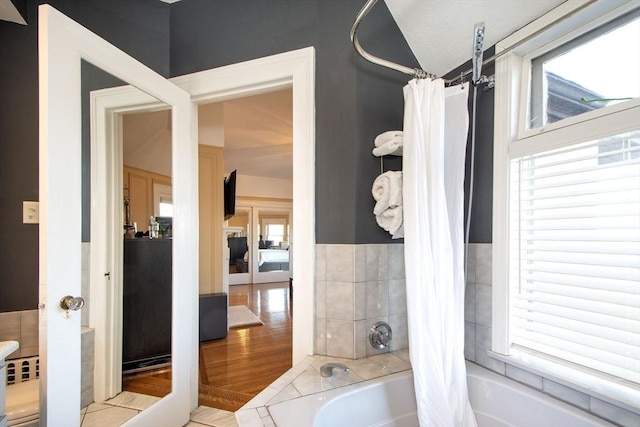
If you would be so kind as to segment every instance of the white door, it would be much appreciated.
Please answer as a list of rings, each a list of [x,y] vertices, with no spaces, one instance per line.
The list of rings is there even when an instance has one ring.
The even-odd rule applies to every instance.
[[[197,351],[198,238],[197,219],[197,148],[190,131],[192,108],[188,94],[48,5],[41,5],[39,9],[40,169],[40,236],[39,240],[40,326],[40,426],[80,426],[80,312],[62,309],[61,302],[67,295],[74,297],[81,296],[81,120],[80,60],[85,60],[162,101],[172,107],[172,159],[174,208],[172,334],[172,393],[125,425],[173,426],[187,424],[190,412],[197,404]]]

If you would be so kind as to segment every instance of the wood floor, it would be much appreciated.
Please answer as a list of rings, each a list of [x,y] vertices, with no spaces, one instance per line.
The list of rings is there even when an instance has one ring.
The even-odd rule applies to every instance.
[[[285,282],[251,285],[230,285],[229,305],[245,305],[260,318],[264,325],[253,326],[230,329],[226,338],[201,343],[199,347],[199,404],[229,411],[236,411],[291,367],[292,339],[292,301],[289,294],[289,282]],[[171,387],[170,368],[142,372],[123,376],[123,390],[161,397],[169,393]]]

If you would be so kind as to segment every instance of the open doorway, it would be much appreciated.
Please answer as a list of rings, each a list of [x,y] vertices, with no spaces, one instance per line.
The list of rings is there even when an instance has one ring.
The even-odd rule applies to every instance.
[[[297,284],[293,301],[298,309],[294,312],[295,324],[291,353],[294,364],[313,351],[313,293],[315,262],[314,204],[315,200],[314,171],[315,132],[314,97],[314,53],[312,47],[252,61],[172,79],[175,84],[188,90],[195,104],[204,104],[293,87],[293,123],[294,195],[292,227],[297,230],[295,241],[290,242],[291,259],[294,269],[294,280]],[[135,95],[112,93],[106,93],[98,100],[95,117],[111,117],[112,109],[127,106],[132,109],[141,102]],[[111,330],[118,327],[111,312],[101,316],[97,316],[93,322],[97,330]],[[99,264],[105,257],[106,248],[97,247],[91,251],[92,264]],[[92,268],[92,294],[103,278],[102,273],[104,269]],[[119,343],[107,334],[100,346],[117,352]],[[105,220],[102,216],[106,211],[92,209],[92,224],[102,224]],[[105,369],[109,364],[108,358],[96,359],[96,369]],[[191,364],[198,364],[198,349],[194,347]],[[197,387],[197,371],[192,369],[191,385]],[[101,378],[97,378],[96,389],[105,389]],[[197,390],[192,388],[192,399],[197,397]],[[189,334],[197,334],[197,330],[182,331]],[[107,135],[107,139],[113,140],[114,135]],[[101,162],[105,160],[97,157],[96,161]],[[96,182],[104,177],[97,176]],[[106,381],[111,377],[107,372]]]
[[[199,352],[199,404],[232,411],[237,410],[291,367],[292,334],[293,326],[291,292],[292,270],[290,264],[289,243],[295,234],[291,222],[293,202],[293,157],[292,92],[290,88],[198,106],[199,144],[223,148],[225,177],[234,172],[235,187],[232,201],[225,197],[226,206],[224,227],[229,251],[223,262],[224,274],[228,274],[228,334],[201,342]],[[155,149],[167,143],[162,123],[152,123],[151,119],[161,120],[161,112],[125,116],[123,130],[125,170],[125,189],[131,188],[132,224],[145,218],[139,205],[141,199],[152,201],[154,211],[159,210],[163,192],[156,198],[156,188],[165,176],[169,179],[166,200],[170,200],[170,171],[161,169],[164,162],[161,153],[151,156]],[[124,374],[123,390],[162,397],[170,388],[170,371],[166,364],[155,365],[155,360],[144,360],[142,367],[134,367]],[[151,188],[153,183],[153,197],[144,197],[145,190],[133,191],[140,176],[148,176],[151,181],[140,186]],[[200,191],[200,199],[214,196],[202,194],[204,187]],[[125,241],[125,261],[127,245],[133,241]],[[209,293],[201,288],[200,293]]]
[[[224,229],[228,250],[224,258],[224,282],[228,283],[229,329],[227,336],[221,339],[202,342],[200,346],[200,404],[230,411],[237,410],[291,367],[293,318],[290,280],[293,276],[290,260],[289,243],[295,236],[291,222],[293,203],[293,92],[291,86],[283,89],[198,106],[200,143],[224,146],[224,174],[227,178],[233,173],[235,199],[230,201],[225,196],[225,218]]]
[[[200,105],[198,109],[200,142],[220,144],[224,147],[224,175],[234,174],[233,200],[225,196],[225,229],[229,253],[224,266],[229,285],[264,283],[288,281],[292,271],[289,247],[294,232],[291,222],[291,212],[293,205],[293,126],[292,87],[212,104]]]

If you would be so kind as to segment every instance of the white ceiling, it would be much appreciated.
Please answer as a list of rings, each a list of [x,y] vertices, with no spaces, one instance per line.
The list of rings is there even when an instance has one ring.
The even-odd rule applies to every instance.
[[[224,149],[225,171],[237,170],[239,174],[292,180],[293,175],[292,116],[292,90],[288,89],[269,93],[227,101],[223,102],[224,128]]]
[[[564,2],[564,0],[384,0],[422,68],[431,73],[441,76],[463,64],[471,58],[474,25],[479,22],[485,22],[485,49],[490,47],[507,36]]]
[[[221,109],[199,109],[199,120],[203,123],[209,123],[221,120],[224,138],[224,156],[226,173],[237,169],[238,174],[281,179],[291,180],[293,159],[292,144],[292,89],[287,89],[258,95],[224,101]],[[124,161],[128,165],[166,175],[171,175],[171,124],[168,110],[155,112],[128,114],[124,116]],[[221,111],[223,117],[211,119],[204,115],[210,114],[219,114]]]

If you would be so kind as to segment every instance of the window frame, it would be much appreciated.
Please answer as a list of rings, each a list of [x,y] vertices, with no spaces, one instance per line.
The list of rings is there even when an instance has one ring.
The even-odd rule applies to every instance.
[[[264,236],[265,234],[265,240],[273,241],[275,246],[279,246],[280,242],[284,241],[285,233],[285,226],[284,222],[270,221],[264,223],[265,231]],[[282,234],[273,234],[270,230],[272,226],[282,226]],[[275,239],[274,236],[278,236],[282,239]]]
[[[156,182],[153,182],[153,194],[154,216],[161,216],[160,211],[160,204],[164,203],[173,205],[173,199],[172,186]]]
[[[288,238],[288,227],[289,219],[286,214],[275,214],[267,212],[263,212],[261,217],[259,226],[260,228],[260,232],[265,240],[273,240],[269,238],[269,229],[271,225],[277,225],[282,226],[282,232],[283,230],[282,239],[278,243],[279,246],[282,241],[286,241]],[[275,245],[275,239],[274,242]]]
[[[579,29],[572,31],[565,37],[560,38],[548,45],[537,49],[523,58],[527,65],[527,69],[530,74],[531,88],[540,88],[541,91],[546,92],[546,83],[543,68],[545,61],[560,56],[575,48],[580,46],[615,29],[638,19],[640,9],[635,8],[624,13],[610,12]],[[526,130],[533,130],[549,124],[534,124],[531,115],[535,112],[541,116],[538,120],[545,120],[547,115],[546,104],[543,100],[542,94],[531,93],[527,100],[528,109]],[[521,109],[525,108],[521,105]]]
[[[509,288],[509,194],[510,160],[528,154],[541,152],[639,128],[640,102],[638,98],[534,128],[528,129],[530,96],[531,60],[568,42],[619,16],[623,16],[638,6],[636,2],[630,1],[623,4],[603,1],[599,1],[577,13],[578,3],[566,2],[496,45],[496,54],[518,43],[518,47],[496,61],[495,82],[493,201],[493,244],[492,343],[490,356],[509,364],[563,383],[617,405],[629,408],[637,404],[640,393],[612,383],[594,391],[592,386],[594,376],[578,368],[571,368],[567,365],[550,361],[543,356],[520,352],[511,348],[509,332],[510,301]],[[563,22],[540,34],[542,28],[556,21]],[[520,42],[524,39],[540,32],[532,41]],[[597,378],[600,386],[607,379]]]
[[[532,75],[532,60],[573,41],[613,20],[619,19],[637,9],[637,2],[629,1],[623,4],[599,0],[592,6],[571,17],[530,41],[523,44],[506,56],[516,56],[520,58],[519,76],[511,76],[518,88],[517,93],[510,94],[512,98],[517,98],[517,132],[514,138],[521,140],[558,129],[589,121],[604,115],[612,114],[640,105],[640,99],[634,99],[601,109],[566,118],[560,121],[532,128],[525,125],[531,121],[530,101],[531,97],[530,84],[522,84],[529,81]],[[567,2],[563,4],[496,45],[496,54],[541,29],[550,22],[557,21],[572,13],[579,4]],[[497,68],[499,64],[507,62],[505,57],[496,59],[496,86],[499,76]],[[509,74],[514,73],[515,70],[506,70]]]

